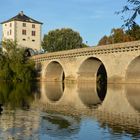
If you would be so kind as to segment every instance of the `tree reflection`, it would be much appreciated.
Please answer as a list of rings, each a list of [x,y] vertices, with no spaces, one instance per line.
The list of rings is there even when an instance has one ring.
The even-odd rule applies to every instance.
[[[80,122],[79,118],[75,118],[73,117],[60,114],[47,113],[44,117],[43,115],[43,121],[42,119],[43,124],[42,122],[43,126],[42,129],[43,129],[46,131],[43,133],[47,133],[49,136],[54,137],[58,137],[56,138],[61,137],[62,139],[68,137],[69,137],[73,135],[78,133],[80,129]]]
[[[33,93],[33,89],[35,89],[32,84],[28,83],[19,83],[15,84],[11,83],[0,83],[0,102],[3,106],[8,107],[13,109],[17,107],[23,108],[24,109],[28,109],[30,107],[30,103],[32,102],[34,98]]]

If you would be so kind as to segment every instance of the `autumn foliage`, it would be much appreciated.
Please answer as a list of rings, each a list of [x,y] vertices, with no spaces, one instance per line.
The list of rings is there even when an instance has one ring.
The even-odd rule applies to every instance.
[[[138,25],[133,25],[131,28],[131,29],[125,31],[124,29],[120,28],[115,29],[115,28],[111,30],[111,32],[109,36],[106,36],[106,35],[101,38],[98,43],[98,45],[104,45],[118,43],[127,42],[131,41],[140,40],[140,26]]]

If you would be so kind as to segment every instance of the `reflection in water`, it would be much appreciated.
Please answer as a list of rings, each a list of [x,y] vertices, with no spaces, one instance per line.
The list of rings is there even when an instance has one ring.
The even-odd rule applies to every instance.
[[[37,91],[36,85],[34,82],[33,84],[27,83],[16,83],[18,84],[12,83],[0,83],[0,104],[2,104],[3,111],[0,117],[0,139],[4,140],[11,139],[23,139],[21,140],[28,139],[35,139],[39,136],[35,133],[38,131],[39,127],[39,122],[40,124],[39,117],[39,112],[37,111],[30,110],[33,102],[35,98],[34,98],[36,94],[33,94]],[[34,136],[31,135],[34,133]]]
[[[105,83],[98,83],[96,88],[97,92],[98,95],[101,101],[103,101],[106,95],[107,91],[107,84]]]
[[[5,108],[0,117],[0,139],[5,140],[27,140],[32,139],[39,140],[38,135],[40,123],[40,119],[39,115],[40,115],[38,111],[27,111],[18,109],[14,110],[10,110]]]
[[[4,105],[5,106],[12,108],[20,107],[25,109],[29,109],[30,103],[31,102],[32,102],[34,97],[33,94],[31,94],[33,90],[37,90],[29,83],[20,83],[16,84],[10,83],[6,84],[8,83],[1,83],[0,90],[0,103]]]
[[[3,110],[0,116],[0,139],[6,140],[9,139],[20,139],[24,140],[33,139],[37,140],[52,139],[56,140],[61,139],[85,139],[90,140],[91,138],[108,140],[109,139],[140,139],[140,102],[139,104],[140,97],[139,93],[140,89],[140,85],[108,85],[108,89],[106,95],[103,93],[98,91],[94,85],[95,84],[89,84],[82,83],[70,85],[66,84],[64,89],[61,83],[54,84],[52,83],[43,83],[43,86],[41,86],[41,94],[36,103],[36,105],[34,101],[36,97],[34,93],[39,92],[37,88],[25,83],[21,83],[16,85],[10,84],[1,84],[0,89],[0,102],[3,106],[2,105]]]
[[[43,83],[43,87],[46,95],[49,100],[53,102],[59,101],[63,94],[64,89],[64,85],[60,82],[46,82],[48,83]]]
[[[126,94],[128,101],[134,109],[135,109],[140,112],[140,84],[136,84],[132,85],[128,84],[126,86]]]
[[[57,104],[49,104],[46,100],[47,107],[46,105],[46,110],[52,111],[55,112],[64,112],[65,114],[69,114],[81,116],[83,115],[94,119],[95,117],[99,125],[99,127],[103,129],[103,131],[108,133],[112,135],[110,136],[115,136],[116,134],[121,137],[121,135],[130,135],[135,138],[139,137],[140,131],[140,114],[139,114],[134,110],[136,109],[138,110],[140,106],[138,100],[140,100],[138,93],[140,91],[138,86],[133,85],[133,89],[129,86],[123,85],[109,85],[108,88],[107,93],[103,92],[98,92],[93,84],[80,83],[76,86],[70,86],[66,84],[65,87],[64,95],[61,99],[61,101]],[[68,104],[68,106],[63,106],[64,102]],[[54,120],[53,125],[58,121]],[[79,104],[81,103],[80,100],[84,104]],[[57,125],[58,127],[56,128],[59,128],[59,124]],[[135,93],[133,97],[133,95],[134,91]],[[89,107],[91,108],[87,108],[87,106]],[[66,123],[67,127],[68,123]],[[50,117],[49,120],[51,121]],[[67,91],[72,91],[70,92]],[[72,97],[70,98],[67,97]],[[66,108],[64,109],[61,108]],[[61,124],[60,127],[61,129]]]
[[[140,136],[140,115],[135,109],[135,104],[133,104],[137,99],[135,98],[135,93],[133,97],[133,95],[136,91],[140,91],[134,86],[136,85],[109,85],[107,95],[100,109],[98,110],[97,111],[96,117],[99,123],[100,123],[100,128],[101,126],[104,130],[108,129],[112,136],[113,135],[117,135],[121,137],[123,135],[129,135],[133,138],[139,138]],[[128,98],[132,98],[131,99],[132,102],[130,106],[130,100],[129,102]],[[136,96],[138,99],[139,100],[140,100],[140,96]],[[137,104],[137,108],[140,105]]]
[[[0,114],[1,114],[3,110],[2,105],[1,103],[0,105]]]
[[[47,113],[46,116],[43,117],[42,124],[44,124],[42,128],[45,128],[46,133],[50,136],[53,137],[61,137],[65,138],[66,137],[70,137],[70,136],[78,133],[80,128],[79,124],[79,120],[75,118],[68,116],[61,115],[57,114],[51,114]]]
[[[106,94],[106,90],[101,90],[103,89],[102,88],[104,89],[103,86],[98,88],[95,87],[94,83],[79,83],[78,85],[78,89],[79,97],[84,104],[88,107],[98,106],[96,105],[101,104],[104,99]]]

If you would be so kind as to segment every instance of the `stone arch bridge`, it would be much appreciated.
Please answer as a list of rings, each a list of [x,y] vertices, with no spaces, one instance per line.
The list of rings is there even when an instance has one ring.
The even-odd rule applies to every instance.
[[[140,41],[135,41],[133,42],[121,43],[108,45],[100,46],[89,48],[74,49],[72,50],[57,52],[38,55],[32,57],[36,64],[36,68],[39,74],[40,80],[45,81],[63,81],[63,80],[72,82],[75,81],[77,82],[82,81],[91,81],[96,82],[97,80],[98,75],[101,74],[106,75],[107,81],[109,83],[140,83]]]

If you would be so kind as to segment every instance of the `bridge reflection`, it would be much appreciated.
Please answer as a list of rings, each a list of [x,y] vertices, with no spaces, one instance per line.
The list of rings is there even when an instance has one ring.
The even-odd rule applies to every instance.
[[[94,84],[90,83],[67,84],[48,82],[46,83],[44,82],[40,84],[41,92],[35,89],[35,88],[25,84],[17,86],[16,91],[14,87],[12,91],[7,88],[11,85],[2,85],[0,89],[0,100],[4,107],[12,106],[12,110],[6,110],[5,107],[0,118],[0,136],[7,139],[13,137],[17,139],[39,139],[38,134],[36,133],[46,134],[48,139],[53,137],[63,139],[67,139],[78,135],[82,128],[83,122],[83,118],[89,119],[94,122],[98,122],[99,128],[105,129],[110,135],[120,134],[119,136],[126,134],[132,136],[132,138],[140,138],[140,102],[139,104],[140,96],[140,84],[125,84],[107,85],[107,90],[104,92],[99,92]],[[38,91],[41,95],[36,97],[34,94],[30,94],[32,88],[33,90],[34,88],[33,93]],[[16,108],[14,114],[13,112],[14,106]],[[13,98],[19,99],[14,101]],[[19,107],[23,109],[21,111]],[[22,90],[25,89],[25,91]]]
[[[125,86],[126,90],[125,88],[126,92],[126,96],[128,100],[128,101],[133,108],[139,112],[140,112],[140,84],[133,84],[135,85],[131,84],[128,84]]]
[[[83,83],[79,83],[78,86],[78,93],[79,97],[83,104],[87,106],[88,107],[93,108],[91,107],[96,107],[101,104],[104,99],[106,94],[106,90],[101,90],[100,87],[96,87],[94,83],[92,84],[93,83],[88,83],[88,84],[84,82],[85,83],[81,82]]]
[[[140,96],[140,85],[108,85],[107,87],[108,89],[106,94],[100,94],[98,93],[96,88],[91,84],[82,83],[80,84],[75,84],[71,85],[67,84],[65,85],[65,89],[61,98],[56,104],[52,102],[50,103],[48,99],[46,97],[46,99],[43,103],[42,108],[47,111],[61,112],[64,114],[69,114],[78,116],[85,115],[91,118],[96,118],[102,128],[106,129],[110,129],[114,133],[125,133],[139,135],[140,131],[140,113],[139,115],[140,107],[140,102],[139,104]],[[41,100],[44,99],[44,93],[42,93],[43,97]]]
[[[59,101],[63,94],[64,88],[64,87],[63,83],[57,82],[46,82],[48,83],[44,83],[40,86],[42,86],[42,90],[46,93],[45,94],[50,101],[51,102],[55,102]]]
[[[140,97],[140,85],[138,84],[131,84],[133,85],[127,84],[122,85],[120,84],[116,85],[112,84],[113,85],[107,85],[107,87],[103,90],[99,90],[98,87],[94,86],[94,83],[87,83],[83,82],[76,84],[69,84],[65,83],[65,85],[60,82],[42,82],[41,85],[41,99],[39,99],[45,103],[49,103],[53,105],[53,104],[57,102],[57,105],[68,105],[83,108],[89,107],[91,108],[96,106],[100,106],[99,110],[100,110],[118,113],[128,113],[133,114],[136,110],[140,110],[140,105],[139,101]]]

